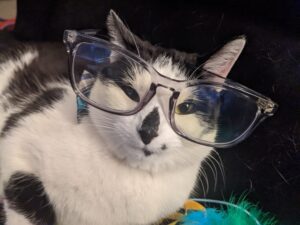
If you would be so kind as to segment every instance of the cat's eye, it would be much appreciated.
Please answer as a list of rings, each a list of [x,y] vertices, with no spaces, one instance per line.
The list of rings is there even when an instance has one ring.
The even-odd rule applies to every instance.
[[[262,120],[274,114],[278,105],[266,97],[241,85],[201,69],[200,80],[175,80],[156,71],[153,67],[138,56],[118,46],[101,39],[93,37],[74,31],[65,31],[65,42],[68,47],[70,55],[70,78],[74,89],[77,95],[81,100],[78,104],[78,109],[90,105],[104,111],[122,116],[130,116],[139,112],[156,95],[157,89],[165,89],[170,102],[163,100],[164,95],[158,94],[155,104],[159,104],[162,109],[169,117],[169,123],[175,132],[182,137],[191,141],[201,144],[220,148],[229,147],[245,139]],[[70,34],[73,38],[75,33],[76,38],[69,39]],[[83,100],[87,104],[82,104]]]
[[[186,101],[188,102],[184,102],[180,104],[176,107],[175,113],[184,115],[187,114],[194,113],[196,110],[196,105],[192,102],[190,101]]]
[[[140,99],[139,95],[135,89],[128,85],[121,84],[120,86],[121,88],[130,99],[136,102],[139,102],[140,100]]]

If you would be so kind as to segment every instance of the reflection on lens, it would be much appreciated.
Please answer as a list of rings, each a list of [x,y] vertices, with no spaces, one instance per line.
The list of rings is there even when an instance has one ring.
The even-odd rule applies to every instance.
[[[191,139],[197,141],[202,141],[212,143],[225,143],[233,141],[245,132],[250,127],[256,116],[257,110],[257,104],[253,99],[235,90],[220,86],[206,85],[199,85],[185,88],[180,94],[175,107],[174,118],[175,124],[178,130]]]
[[[73,73],[75,77],[76,84],[81,93],[82,94],[99,107],[107,110],[121,112],[133,111],[149,90],[151,83],[151,78],[149,72],[142,65],[121,53],[111,49],[107,46],[94,43],[81,43],[77,48],[76,54],[74,58],[74,62]]]

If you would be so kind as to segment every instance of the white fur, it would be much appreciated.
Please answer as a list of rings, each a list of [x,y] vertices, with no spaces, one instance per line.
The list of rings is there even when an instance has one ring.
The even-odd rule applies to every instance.
[[[33,50],[29,51],[26,51],[26,52],[22,54],[21,52],[20,56],[16,59],[10,59],[0,64],[0,94],[7,86],[9,82],[10,82],[14,75],[16,70],[22,70],[25,66],[30,64],[34,59],[38,57],[38,52]]]
[[[187,73],[186,72],[184,68],[179,67],[179,66],[174,64],[173,60],[171,58],[164,56],[160,56],[162,57],[158,57],[153,63],[153,67],[160,73],[172,79],[181,80],[185,80],[187,79],[186,76],[182,76]]]
[[[175,134],[161,110],[159,102],[155,96],[148,105],[138,114],[131,116],[118,116],[100,111],[94,108],[90,108],[91,117],[86,117],[81,124],[77,124],[76,117],[75,95],[69,86],[65,86],[67,93],[63,100],[55,104],[51,109],[47,109],[42,113],[35,113],[23,119],[20,126],[12,130],[5,139],[0,139],[0,164],[1,172],[0,183],[4,184],[15,171],[22,171],[32,173],[38,176],[45,186],[45,190],[54,206],[57,214],[59,225],[79,224],[90,225],[108,224],[115,225],[136,225],[149,224],[177,210],[188,197],[194,186],[201,161],[210,153],[209,148],[186,141]],[[160,119],[159,135],[149,145],[149,150],[155,153],[147,158],[141,149],[144,146],[137,132],[137,127],[141,126],[143,119],[154,107],[159,107]],[[169,149],[162,151],[161,144],[166,144]],[[21,222],[17,225],[27,225],[28,221]],[[9,222],[8,225],[15,225],[15,222]],[[171,75],[174,69],[166,73]]]
[[[7,219],[6,224],[19,225],[19,224],[22,225],[31,225],[31,224],[28,220],[28,219],[23,216],[24,215],[19,214],[13,210],[8,207],[6,203],[4,208],[6,213],[6,215]]]

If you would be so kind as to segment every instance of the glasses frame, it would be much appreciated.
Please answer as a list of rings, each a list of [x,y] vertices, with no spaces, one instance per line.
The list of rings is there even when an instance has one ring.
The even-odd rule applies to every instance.
[[[97,30],[85,30],[83,31],[69,30],[64,31],[63,41],[66,46],[68,55],[68,69],[70,81],[75,94],[88,104],[96,108],[106,112],[122,116],[127,116],[135,114],[141,110],[154,96],[158,87],[169,89],[172,93],[169,100],[169,121],[172,128],[179,136],[195,143],[217,148],[227,148],[239,143],[249,136],[254,129],[266,118],[272,116],[276,112],[278,105],[267,97],[238,83],[231,81],[230,79],[224,78],[218,75],[202,69],[198,79],[188,80],[176,80],[161,74],[145,61],[133,53],[121,47],[103,39],[96,37]],[[147,93],[140,102],[135,109],[126,112],[104,108],[98,105],[83,94],[81,92],[76,83],[74,71],[74,62],[77,50],[81,43],[95,43],[115,51],[141,65],[153,76],[152,82]],[[187,136],[178,129],[176,125],[174,116],[176,103],[181,91],[185,88],[204,84],[223,87],[239,92],[254,100],[257,104],[257,112],[250,126],[239,136],[233,140],[225,143],[214,143],[201,140],[196,140]]]

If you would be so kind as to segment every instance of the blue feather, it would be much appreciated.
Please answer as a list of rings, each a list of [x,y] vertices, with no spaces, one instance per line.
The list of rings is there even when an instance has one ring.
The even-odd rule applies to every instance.
[[[204,211],[189,211],[182,219],[183,224],[192,225],[221,225],[223,220],[224,220],[225,215],[224,212],[222,212],[216,209],[212,208],[209,208]]]

